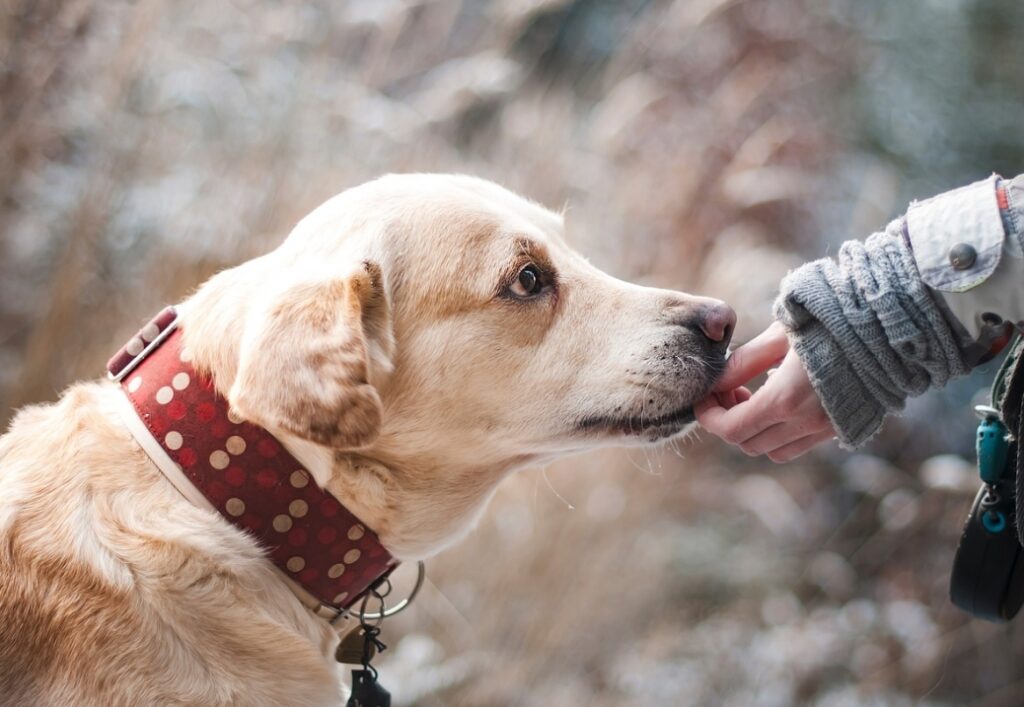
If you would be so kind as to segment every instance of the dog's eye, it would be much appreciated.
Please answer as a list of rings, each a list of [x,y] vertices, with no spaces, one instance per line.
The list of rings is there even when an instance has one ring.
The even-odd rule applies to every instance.
[[[523,268],[519,273],[516,280],[511,286],[511,291],[515,296],[523,298],[531,297],[541,293],[543,286],[540,270],[536,266],[531,264]]]

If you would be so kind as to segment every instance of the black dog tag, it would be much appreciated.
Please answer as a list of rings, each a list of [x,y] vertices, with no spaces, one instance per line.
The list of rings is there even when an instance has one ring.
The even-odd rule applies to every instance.
[[[353,670],[352,675],[352,691],[346,707],[391,707],[391,695],[377,682],[375,671],[367,670]]]

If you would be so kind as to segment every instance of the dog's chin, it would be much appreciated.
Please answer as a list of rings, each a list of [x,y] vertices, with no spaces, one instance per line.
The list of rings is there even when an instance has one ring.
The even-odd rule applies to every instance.
[[[595,436],[631,438],[648,442],[654,442],[674,436],[688,429],[695,421],[693,404],[686,404],[671,412],[660,415],[641,415],[625,417],[606,415],[599,415],[585,418],[578,423],[577,429],[584,434]]]
[[[725,357],[719,357],[703,361],[703,369],[696,378],[701,382],[685,392],[685,400],[676,400],[674,405],[657,406],[661,409],[668,408],[669,412],[648,412],[642,404],[639,412],[631,412],[624,415],[618,410],[613,413],[597,414],[583,418],[576,423],[576,433],[592,438],[601,438],[626,442],[652,443],[678,435],[692,429],[695,422],[694,405],[708,394],[725,368]]]

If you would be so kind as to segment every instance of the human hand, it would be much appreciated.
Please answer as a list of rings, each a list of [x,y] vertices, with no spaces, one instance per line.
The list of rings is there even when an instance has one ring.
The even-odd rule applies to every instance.
[[[790,347],[784,327],[776,322],[752,340],[734,351],[729,359],[723,376],[714,386],[710,395],[695,406],[696,418],[703,428],[737,447],[750,456],[765,454],[774,462],[781,463],[793,460],[817,445],[834,437],[835,431],[796,353]],[[770,374],[764,385],[753,394],[743,385],[766,370]],[[777,365],[776,371],[768,370]]]

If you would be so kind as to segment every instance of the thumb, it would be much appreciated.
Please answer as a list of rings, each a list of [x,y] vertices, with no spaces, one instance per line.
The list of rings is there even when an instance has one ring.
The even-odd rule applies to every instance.
[[[711,389],[716,392],[731,390],[744,384],[775,365],[784,358],[789,348],[788,338],[784,326],[775,322],[752,340],[733,351],[726,364],[725,372]]]

